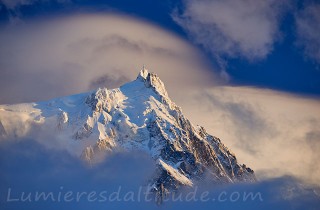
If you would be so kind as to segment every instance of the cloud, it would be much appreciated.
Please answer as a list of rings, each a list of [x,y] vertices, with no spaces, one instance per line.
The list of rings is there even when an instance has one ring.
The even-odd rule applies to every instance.
[[[253,209],[288,209],[292,210],[315,209],[320,203],[320,198],[312,188],[309,188],[299,181],[291,177],[286,176],[279,178],[266,180],[252,184],[235,184],[227,186],[214,186],[208,182],[205,186],[201,186],[196,190],[186,191],[182,197],[185,198],[184,202],[174,201],[165,203],[165,209],[227,209]]]
[[[237,184],[219,186],[200,181],[194,189],[183,189],[175,195],[181,195],[181,199],[172,200],[173,196],[169,196],[162,205],[157,207],[150,197],[145,197],[145,185],[154,172],[155,164],[149,157],[141,153],[131,152],[118,152],[109,156],[99,163],[94,165],[87,165],[79,159],[62,150],[49,149],[30,139],[24,139],[24,141],[14,141],[0,142],[0,152],[2,156],[0,160],[0,167],[1,173],[0,178],[0,202],[2,207],[8,209],[75,209],[161,209],[212,209],[212,205],[218,209],[256,209],[257,205],[261,209],[305,209],[312,209],[311,207],[319,206],[320,199],[317,193],[319,189],[307,185],[291,177],[284,177],[266,180],[257,183]],[[42,196],[36,201],[36,193],[42,193],[48,196],[45,201]],[[205,200],[201,199],[206,192]],[[72,194],[68,198],[67,193]],[[22,201],[23,197],[27,200]]]
[[[1,2],[7,9],[15,11],[13,10],[15,10],[22,6],[35,4],[36,3],[47,3],[51,1],[51,2],[64,3],[68,3],[73,0],[2,0]]]
[[[255,141],[259,142],[262,136],[272,138],[277,132],[273,125],[265,117],[261,109],[260,105],[256,104],[252,104],[252,101],[245,101],[240,103],[231,98],[225,100],[209,91],[205,91],[204,93],[198,95],[197,97],[199,101],[206,101],[209,106],[210,104],[211,109],[218,109],[222,111],[221,115],[224,119],[220,119],[230,124],[233,125],[233,131],[235,135],[239,142],[236,146],[244,149],[250,154],[256,155],[260,152],[258,148],[255,148],[257,144],[252,144],[252,142],[247,139],[255,139]],[[231,97],[225,95],[222,97]]]
[[[110,89],[117,88],[121,86],[123,84],[130,81],[130,79],[122,75],[115,77],[115,75],[110,75],[106,74],[96,78],[92,81],[91,82],[89,86],[89,89],[96,89],[100,87],[106,87]]]
[[[260,179],[267,177],[276,177],[288,174],[294,176],[301,178],[307,182],[318,184],[320,180],[319,153],[314,151],[319,150],[320,140],[320,113],[319,109],[320,103],[319,99],[313,99],[281,92],[251,87],[238,87],[222,86],[205,90],[201,92],[194,92],[187,95],[188,101],[181,101],[184,113],[188,116],[191,122],[204,125],[208,132],[220,138],[224,144],[235,153],[240,162],[244,163],[254,169]]]
[[[7,7],[6,8],[14,10],[12,9],[15,9],[20,6],[33,4],[34,2],[35,4],[36,0],[2,0],[2,4],[5,4],[3,5]]]
[[[33,7],[33,9],[40,8],[42,8],[42,11],[44,11],[51,5],[57,5],[59,4],[64,6],[71,3],[73,1],[71,0],[1,0],[0,3],[0,8],[4,6],[6,12],[5,16],[9,19],[10,24],[18,24],[22,22],[23,22],[23,18],[22,18],[24,14],[23,9],[25,8],[29,8]]]
[[[0,53],[0,104],[36,101],[87,91],[108,78],[113,78],[112,87],[126,80],[134,80],[144,63],[150,71],[157,72],[170,90],[200,88],[211,85],[213,81],[218,80],[212,71],[204,56],[195,48],[180,38],[158,27],[137,19],[130,17],[111,14],[107,15],[97,15],[83,14],[44,20],[32,21],[15,25],[11,25],[1,28],[0,39],[1,46]],[[179,97],[180,92],[170,91],[169,95]]]
[[[143,201],[144,196],[140,195],[141,202],[137,202],[140,186],[144,193],[148,179],[153,175],[155,168],[155,163],[148,156],[141,153],[129,152],[118,152],[107,157],[103,162],[93,165],[88,165],[79,159],[62,150],[54,150],[45,148],[41,144],[29,139],[24,139],[24,141],[16,141],[0,142],[0,148],[1,154],[0,167],[1,171],[0,198],[1,207],[8,209],[17,209],[21,208],[30,209],[68,209],[72,208],[83,209],[103,209],[107,208],[116,209],[123,209],[130,206],[133,209],[149,209],[153,207],[155,203]],[[35,201],[35,194],[38,192],[47,194],[52,193],[53,197],[50,197],[46,200],[40,199]],[[133,192],[135,196],[133,201],[124,202],[125,194]],[[68,200],[64,199],[66,192],[72,192],[72,196]],[[22,201],[23,192],[25,197],[30,194],[30,200]],[[91,198],[87,197],[90,193],[95,194]],[[113,197],[123,200],[120,201],[114,200]],[[19,199],[19,201],[12,201],[12,199]],[[79,193],[84,194],[79,197]],[[59,194],[61,195],[59,203]]]
[[[279,28],[279,24],[282,11],[287,5],[286,1],[269,0],[265,1],[245,0],[228,0],[224,1],[218,0],[202,0],[198,1],[190,0],[185,0],[182,12],[174,12],[172,16],[175,21],[186,31],[194,42],[201,45],[214,55],[233,57],[242,57],[251,61],[264,58],[272,51],[273,46],[280,34]]]
[[[311,3],[313,4],[306,5],[304,9],[296,13],[295,18],[296,27],[297,35],[297,45],[303,48],[305,55],[310,58],[314,60],[315,62],[320,63],[320,8],[320,4],[315,3]]]

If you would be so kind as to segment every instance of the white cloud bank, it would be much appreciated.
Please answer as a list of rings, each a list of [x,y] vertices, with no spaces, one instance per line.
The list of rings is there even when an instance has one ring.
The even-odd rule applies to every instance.
[[[0,104],[43,100],[70,94],[87,91],[100,85],[110,88],[118,87],[123,83],[135,78],[144,64],[153,71],[158,73],[168,86],[174,90],[182,89],[187,90],[194,87],[203,87],[212,83],[214,77],[201,53],[192,46],[176,36],[158,27],[131,17],[112,15],[75,15],[56,19],[23,23],[0,28]],[[171,95],[180,95],[180,92],[172,92]]]
[[[174,13],[173,18],[179,25],[183,27],[193,41],[198,44],[202,45],[210,52],[215,55],[219,55],[233,57],[241,57],[252,60],[265,58],[273,49],[273,45],[279,36],[279,21],[281,12],[286,5],[286,1],[280,0],[268,0],[264,1],[248,0],[184,0],[184,8],[181,14]]]
[[[183,103],[183,109],[190,117],[193,121],[206,127],[209,132],[221,138],[224,143],[233,151],[241,161],[254,169],[258,175],[259,178],[274,177],[285,175],[292,175],[314,184],[318,184],[320,180],[320,157],[319,153],[320,149],[320,100],[307,98],[275,91],[250,87],[234,87],[226,86],[224,87],[217,87],[189,96],[190,101]],[[200,100],[202,105],[198,106]]]
[[[184,189],[168,196],[162,205],[157,206],[154,200],[154,195],[146,194],[148,181],[154,174],[156,166],[153,160],[144,154],[133,152],[118,152],[110,156],[99,164],[89,166],[64,151],[55,150],[46,148],[32,140],[25,139],[22,141],[0,142],[0,153],[4,156],[0,160],[1,177],[0,182],[0,200],[2,209],[80,209],[129,209],[136,210],[164,209],[168,210],[185,209],[214,209],[239,209],[256,210],[258,205],[260,210],[279,209],[301,210],[312,209],[320,204],[319,189],[313,190],[306,188],[298,181],[289,177],[285,177],[253,183],[227,185],[218,187],[211,182],[199,183],[198,187],[191,189]]]

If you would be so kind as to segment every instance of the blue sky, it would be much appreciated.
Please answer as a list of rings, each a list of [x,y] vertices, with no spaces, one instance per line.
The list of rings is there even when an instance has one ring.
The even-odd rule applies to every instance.
[[[320,96],[320,72],[319,67],[320,63],[319,48],[320,44],[319,27],[319,11],[320,5],[318,1],[284,1],[268,1],[264,4],[251,1],[239,1],[238,6],[230,7],[220,14],[209,16],[215,8],[225,10],[232,1],[211,3],[207,1],[160,1],[142,0],[138,2],[127,0],[116,1],[86,0],[3,0],[1,6],[0,15],[2,24],[7,24],[18,21],[41,19],[48,16],[53,17],[69,14],[86,12],[93,13],[114,13],[125,14],[143,19],[174,33],[199,48],[207,57],[213,67],[214,71],[225,71],[229,76],[231,84],[263,87],[295,93]],[[232,46],[227,47],[210,40],[215,40],[218,36],[221,41]],[[226,16],[231,16],[235,14],[234,18],[243,17],[234,23],[230,22],[235,19],[227,20]],[[250,39],[244,39],[250,35],[263,37],[250,42]],[[229,30],[224,31],[216,26],[223,25]],[[309,24],[309,27],[299,27],[298,21],[302,22],[304,26]],[[238,31],[241,36],[231,36]],[[261,18],[261,22],[247,20],[252,20]],[[256,29],[257,23],[262,27]],[[253,5],[249,8],[245,5]],[[241,28],[248,32],[243,32]]]

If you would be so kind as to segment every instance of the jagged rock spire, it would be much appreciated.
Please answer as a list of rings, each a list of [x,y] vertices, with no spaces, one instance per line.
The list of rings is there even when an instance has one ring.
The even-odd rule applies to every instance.
[[[140,71],[138,76],[137,79],[139,79],[144,82],[145,86],[148,88],[153,88],[155,92],[161,96],[169,97],[168,96],[168,94],[163,83],[157,75],[158,74],[153,73],[149,73],[149,72],[145,67],[145,65],[143,65],[143,67]]]
[[[141,78],[146,79],[149,73],[147,69],[146,70],[145,65],[143,65],[143,67],[139,73],[138,77],[143,77]]]

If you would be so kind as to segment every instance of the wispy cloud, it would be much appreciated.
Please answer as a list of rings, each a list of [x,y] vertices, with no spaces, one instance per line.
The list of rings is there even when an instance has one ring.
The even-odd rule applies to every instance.
[[[252,184],[235,184],[228,186],[218,187],[208,183],[203,187],[199,187],[194,199],[188,202],[171,202],[165,203],[168,210],[169,209],[183,209],[187,210],[196,209],[213,209],[224,209],[228,210],[241,209],[255,210],[258,209],[262,210],[275,209],[288,209],[295,210],[312,209],[320,204],[319,196],[315,193],[320,189],[315,190],[308,188],[300,181],[288,176],[286,176],[279,178],[266,180],[264,181]],[[185,194],[187,198],[193,197],[189,195],[195,194],[194,191],[187,191]],[[204,195],[205,192],[208,196],[202,196],[206,199],[201,199],[200,195]],[[248,196],[250,194],[253,196]]]
[[[295,16],[297,36],[297,42],[298,46],[302,47],[305,53],[306,57],[313,59],[313,60],[319,64],[320,64],[320,4],[318,3],[307,4],[306,6],[302,11],[298,11]]]
[[[13,10],[17,8],[18,7],[25,5],[29,5],[34,3],[38,0],[3,0],[1,1],[7,9]]]
[[[233,57],[242,57],[250,60],[263,59],[272,51],[274,43],[280,35],[279,26],[279,22],[282,11],[287,4],[284,0],[277,1],[277,0],[258,1],[252,0],[228,0],[224,1],[218,0],[202,0],[198,1],[192,0],[184,0],[184,8],[180,13],[176,11],[172,16],[175,21],[186,31],[194,42],[203,46],[214,55]]]
[[[306,181],[314,183],[319,183],[320,172],[319,161],[320,157],[318,152],[314,152],[320,147],[320,114],[319,110],[320,102],[318,99],[311,99],[275,91],[249,87],[234,87],[226,86],[224,87],[216,87],[206,91],[190,93],[186,98],[193,98],[187,102],[181,102],[184,111],[190,118],[192,122],[204,125],[210,133],[219,137],[236,154],[240,161],[255,169],[259,178],[266,177],[275,177],[287,174],[302,178]],[[202,104],[199,108],[199,100]]]
[[[68,209],[72,208],[83,209],[105,209],[106,207],[114,209],[125,209],[129,207],[133,209],[149,209],[153,206],[153,202],[145,203],[143,192],[146,192],[146,188],[148,181],[153,174],[156,166],[153,160],[145,154],[134,152],[118,152],[111,155],[106,159],[100,163],[95,165],[89,165],[85,163],[78,157],[74,157],[64,150],[57,150],[49,149],[31,139],[23,139],[23,141],[17,141],[10,139],[9,141],[0,143],[1,160],[0,161],[1,176],[0,183],[0,200],[2,208],[13,209],[27,208],[32,209]],[[125,195],[131,192],[135,197],[128,202],[123,201]],[[45,200],[43,197],[34,198],[37,192],[39,193],[43,192],[47,195],[51,193]],[[24,193],[24,198],[29,195],[29,199],[22,201],[20,196]],[[140,202],[137,201],[138,194],[141,188]],[[69,193],[67,200],[65,193]],[[50,142],[50,136],[46,139]],[[8,195],[12,202],[8,201]],[[19,200],[12,201],[14,198]],[[82,196],[78,197],[81,192]],[[90,198],[88,197],[91,192]]]
[[[30,139],[25,139],[18,141],[12,140],[0,143],[0,152],[2,156],[0,160],[1,177],[0,182],[0,200],[2,208],[11,209],[69,209],[118,209],[196,209],[212,209],[212,206],[219,209],[256,209],[258,205],[260,209],[311,209],[320,204],[319,189],[306,186],[303,182],[287,176],[279,178],[266,180],[255,183],[247,183],[219,186],[205,180],[200,180],[193,189],[182,189],[174,194],[164,198],[164,203],[157,207],[151,195],[146,194],[148,181],[154,174],[156,167],[155,162],[145,154],[134,152],[118,152],[109,156],[101,162],[95,165],[87,165],[79,159],[62,150],[49,149]],[[48,135],[46,140],[51,140]],[[47,196],[39,196],[40,193]]]
[[[34,8],[41,7],[45,7],[49,6],[53,4],[59,4],[64,5],[72,3],[72,0],[1,0],[0,3],[0,8],[4,7],[7,12],[6,16],[10,19],[9,20],[11,24],[17,24],[23,21],[22,9],[25,7],[31,7],[33,6]]]
[[[111,89],[120,87],[123,84],[130,81],[130,79],[125,76],[121,75],[120,76],[114,75],[110,75],[106,74],[92,80],[89,86],[90,89],[96,89],[100,87],[105,87]]]
[[[19,7],[27,5],[31,5],[37,3],[47,3],[51,2],[64,3],[68,3],[72,1],[73,0],[1,0],[1,2],[7,9],[12,10],[17,10]]]
[[[91,88],[105,84],[102,80],[97,81],[97,77],[107,79],[114,78],[113,81],[108,80],[108,87],[113,87],[117,84],[123,82],[125,77],[133,81],[144,63],[152,71],[157,72],[168,86],[174,90],[179,88],[188,89],[199,86],[200,88],[212,83],[216,78],[202,54],[190,44],[167,31],[143,21],[130,17],[111,14],[107,15],[76,15],[49,20],[28,22],[1,28],[0,39],[1,46],[0,53],[0,103],[11,103],[37,101],[87,91]],[[179,91],[172,91],[170,95],[180,95]],[[13,83],[16,88],[11,88]],[[121,81],[115,81],[118,77]]]

